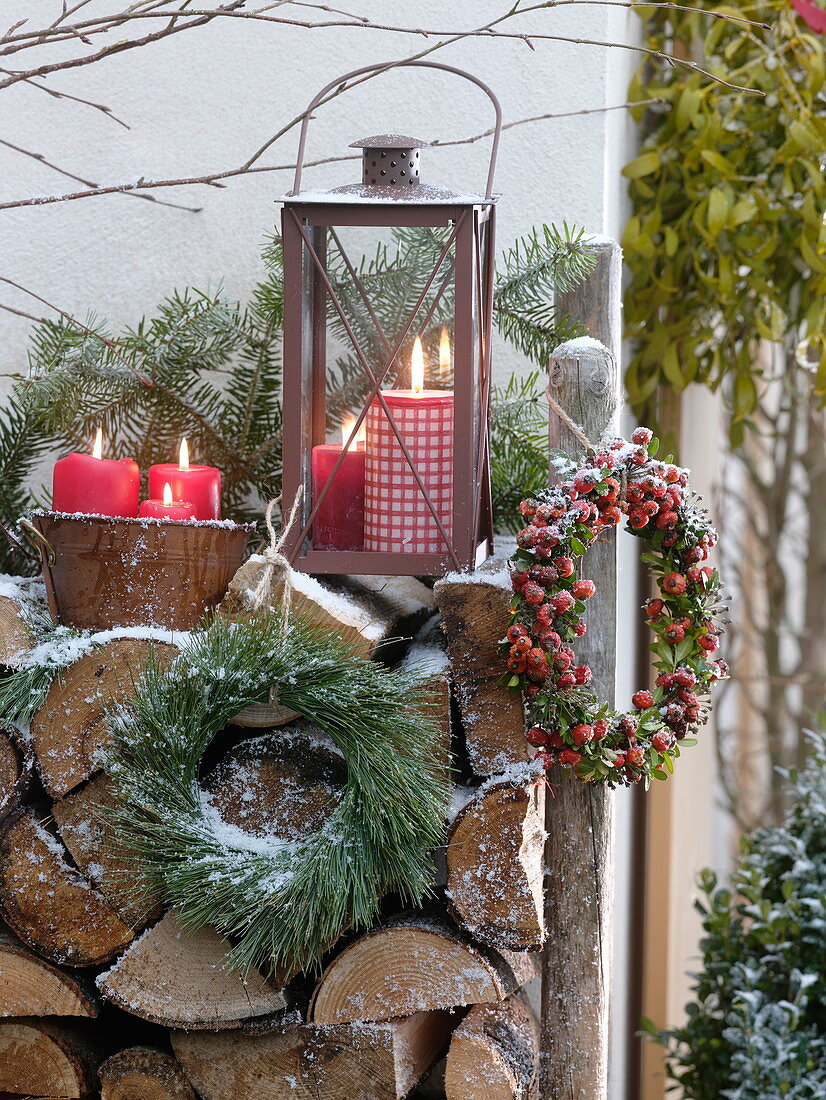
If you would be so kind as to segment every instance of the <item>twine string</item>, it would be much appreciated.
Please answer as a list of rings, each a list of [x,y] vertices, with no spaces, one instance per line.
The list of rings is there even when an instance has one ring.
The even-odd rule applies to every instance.
[[[557,417],[568,429],[577,440],[587,450],[596,450],[595,446],[586,435],[581,427],[575,423],[569,415],[555,399],[551,392],[551,385],[549,381],[547,389],[547,399],[551,410]]]
[[[282,530],[280,535],[276,532],[273,522],[273,511],[280,498],[271,499],[266,510],[265,521],[270,537],[270,544],[262,550],[262,555],[266,561],[258,583],[252,593],[252,603],[254,608],[259,608],[264,605],[273,586],[281,584],[280,610],[286,627],[292,596],[292,568],[282,550],[286,539],[295,525],[303,496],[303,489],[299,486],[286,522],[282,524]]]

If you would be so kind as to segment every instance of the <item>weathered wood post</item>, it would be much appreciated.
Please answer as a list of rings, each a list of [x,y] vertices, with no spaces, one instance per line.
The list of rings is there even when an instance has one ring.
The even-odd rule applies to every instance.
[[[547,848],[546,917],[548,936],[543,968],[541,1089],[542,1100],[607,1100],[608,1037],[614,848],[612,792],[601,786],[584,784],[560,769],[551,777],[552,791],[546,801]],[[598,246],[598,262],[589,280],[559,300],[561,310],[587,326],[589,335],[604,347],[581,343],[562,349],[551,360],[549,393],[591,440],[597,441],[608,426],[615,427],[620,405],[619,357],[621,337],[620,308],[621,250],[609,241]],[[593,668],[593,688],[599,697],[614,703],[617,636],[617,565],[615,537],[603,535],[584,560],[586,574],[597,584],[597,593],[588,604],[588,631],[577,647],[578,657]],[[572,453],[582,449],[568,427],[550,410],[550,446]]]

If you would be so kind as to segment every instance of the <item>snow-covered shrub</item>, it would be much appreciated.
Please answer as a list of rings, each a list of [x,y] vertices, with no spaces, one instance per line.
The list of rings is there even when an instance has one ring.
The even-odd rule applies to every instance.
[[[812,735],[812,755],[804,771],[786,776],[795,798],[782,826],[762,828],[745,838],[730,889],[718,889],[716,877],[710,870],[701,875],[702,900],[698,904],[706,934],[701,942],[703,969],[695,975],[694,1000],[687,1006],[688,1020],[681,1028],[667,1032],[649,1031],[667,1047],[669,1076],[682,1087],[687,1100],[813,1100],[826,1097],[826,735]]]

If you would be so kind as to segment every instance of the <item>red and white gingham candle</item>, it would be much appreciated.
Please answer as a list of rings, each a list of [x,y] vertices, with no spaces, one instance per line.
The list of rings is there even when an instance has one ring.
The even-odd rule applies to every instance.
[[[378,398],[373,399],[366,420],[364,548],[367,552],[440,553],[448,549]],[[423,361],[420,341],[416,338],[412,366],[412,389],[382,391],[385,400],[448,537],[452,538],[454,395],[451,391],[422,389]]]

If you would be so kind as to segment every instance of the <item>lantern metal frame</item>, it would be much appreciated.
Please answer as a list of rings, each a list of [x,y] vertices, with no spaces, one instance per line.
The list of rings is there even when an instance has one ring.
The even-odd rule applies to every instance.
[[[293,188],[282,201],[282,235],[284,262],[283,500],[291,502],[300,495],[299,519],[285,538],[284,551],[291,564],[308,573],[440,576],[449,570],[474,569],[492,553],[493,543],[489,456],[489,413],[491,390],[491,340],[494,282],[495,208],[493,185],[502,121],[501,106],[486,83],[459,68],[436,62],[407,61],[364,66],[330,82],[314,97],[303,116]],[[437,187],[345,187],[323,192],[300,192],[308,126],[314,110],[334,92],[367,74],[407,66],[437,69],[463,77],[483,90],[494,107],[495,121],[485,196],[463,195]],[[316,549],[306,544],[314,519],[376,398],[380,404],[445,545],[440,552]],[[381,390],[408,337],[424,334],[450,282],[454,285],[453,367],[454,371],[453,498],[452,528],[449,536]],[[398,336],[392,342],[385,333],[356,267],[346,252],[335,227],[429,227],[450,230],[436,262]],[[327,305],[333,308],[363,369],[369,391],[342,452],[315,500],[310,499],[312,446],[325,441],[327,432],[326,393]],[[327,271],[327,253],[334,246],[374,326],[386,354],[383,364],[370,364]],[[420,324],[415,323],[435,283],[436,289]]]

